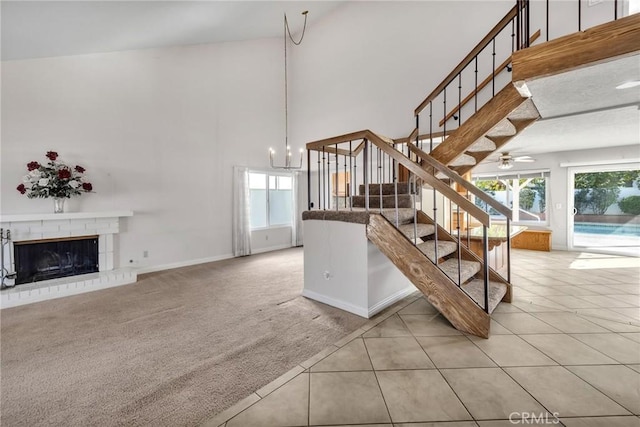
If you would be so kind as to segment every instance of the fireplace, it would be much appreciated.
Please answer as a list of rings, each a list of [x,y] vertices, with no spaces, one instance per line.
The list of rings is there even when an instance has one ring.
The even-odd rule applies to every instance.
[[[16,276],[16,285],[58,278],[98,272],[99,268],[98,255],[98,235],[88,236],[15,242],[14,245]]]

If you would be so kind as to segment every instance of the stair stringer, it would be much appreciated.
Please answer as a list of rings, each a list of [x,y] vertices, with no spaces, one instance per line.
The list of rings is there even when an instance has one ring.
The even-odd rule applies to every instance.
[[[507,287],[507,291],[502,299],[502,302],[511,303],[512,299],[512,285],[493,269],[489,266],[489,280],[492,281],[502,283]],[[484,264],[483,260],[465,245],[461,242],[460,246],[461,254],[461,258],[465,260],[474,261]],[[439,225],[437,225],[436,231],[440,240],[445,240],[457,242],[457,239],[449,233],[446,229]],[[427,214],[422,211],[417,211],[417,218],[418,222],[434,225],[434,222]]]
[[[462,154],[478,140],[490,132],[493,127],[505,118],[518,107],[528,99],[522,96],[514,86],[513,84],[509,84],[463,123],[460,127],[455,130],[440,144],[430,153],[432,157],[446,165]]]
[[[370,241],[375,244],[410,281],[422,292],[430,303],[458,330],[488,339],[490,326],[490,316],[481,308],[418,249],[387,220],[380,215],[371,213],[367,228],[367,236]]]

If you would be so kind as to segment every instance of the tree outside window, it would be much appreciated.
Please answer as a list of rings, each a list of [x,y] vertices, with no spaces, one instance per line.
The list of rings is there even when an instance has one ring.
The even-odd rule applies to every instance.
[[[521,222],[547,222],[546,215],[548,180],[549,175],[547,171],[540,173],[524,175],[499,175],[492,177],[478,177],[474,178],[474,184],[478,187],[501,203],[509,207],[513,210],[513,220]],[[492,209],[488,212],[497,219],[499,213]],[[484,202],[476,198],[476,204],[484,209]],[[514,209],[515,205],[519,209]]]

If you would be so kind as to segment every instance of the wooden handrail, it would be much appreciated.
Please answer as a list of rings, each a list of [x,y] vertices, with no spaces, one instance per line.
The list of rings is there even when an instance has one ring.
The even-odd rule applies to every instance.
[[[397,150],[386,141],[376,134],[367,130],[367,138],[371,143],[379,148],[397,162],[402,165],[419,178],[436,190],[444,195],[457,205],[464,211],[468,213],[482,224],[488,227],[491,225],[491,219],[488,213],[484,211],[437,178],[425,170],[419,165]]]
[[[500,203],[483,191],[440,162],[413,144],[408,144],[409,150],[415,154],[423,160],[423,162],[436,169],[471,193],[475,196],[479,198],[501,214],[510,219],[513,219],[513,213],[511,209]]]
[[[444,122],[448,120],[452,117],[481,90],[485,87],[492,81],[495,76],[494,74],[491,74],[481,82],[475,90],[467,95],[454,109],[446,115],[444,119],[440,120],[439,125],[441,127],[443,126]],[[510,56],[502,63],[495,69],[502,70],[510,63],[512,59],[512,55],[508,55]],[[529,44],[531,44],[540,37],[541,33],[539,28],[532,36],[529,40]]]
[[[323,149],[327,152],[335,153],[340,150],[339,154],[346,153],[347,156],[349,150],[337,149],[336,145],[356,140],[364,140],[357,148],[358,153],[363,149],[366,141],[369,141],[411,172],[438,191],[443,194],[456,204],[463,210],[467,212],[481,223],[489,228],[491,220],[489,214],[484,211],[437,178],[425,170],[419,165],[397,150],[394,146],[397,142],[393,140],[379,135],[369,130],[363,130],[317,141],[306,144],[307,150],[317,150],[319,151]],[[441,165],[444,169],[448,170],[447,166]],[[407,144],[410,148],[414,144]],[[455,174],[454,172],[449,170],[450,173]],[[354,150],[353,155],[357,155]],[[421,149],[421,153],[425,154]]]
[[[366,138],[368,130],[364,130],[355,132],[325,139],[314,141],[306,144],[306,150],[314,150],[321,151],[323,147],[326,147],[338,144],[356,140],[361,140]]]
[[[518,9],[519,5],[517,3],[489,32],[474,48],[432,92],[422,102],[414,111],[414,115],[418,116],[425,107],[442,92],[445,87],[450,84],[457,75],[470,63],[472,59],[480,53],[489,43],[493,39],[500,33],[509,22],[517,16]]]
[[[423,140],[431,138],[439,138],[450,134],[454,131],[452,130],[445,132],[439,131],[441,132],[435,132],[423,134],[418,135],[418,140]],[[408,136],[403,138],[399,138],[392,140],[397,144],[405,144],[408,142],[413,142],[413,140],[410,141]]]

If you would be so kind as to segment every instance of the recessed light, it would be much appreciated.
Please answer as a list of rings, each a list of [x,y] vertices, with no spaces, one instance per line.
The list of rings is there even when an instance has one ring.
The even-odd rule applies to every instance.
[[[633,80],[621,84],[617,86],[616,85],[616,89],[627,89],[632,88],[638,86],[640,86],[640,80]]]

